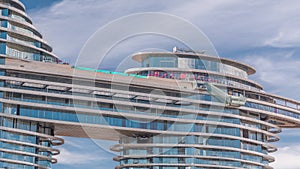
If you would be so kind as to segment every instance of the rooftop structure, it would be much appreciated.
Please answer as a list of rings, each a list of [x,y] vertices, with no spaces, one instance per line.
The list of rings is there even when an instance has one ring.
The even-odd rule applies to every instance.
[[[121,153],[112,160],[120,162],[116,169],[200,169],[214,168],[235,169],[243,168],[272,169],[269,164],[275,160],[269,153],[275,152],[277,148],[272,143],[279,140],[278,134],[285,128],[300,128],[300,102],[272,94],[263,91],[263,86],[247,78],[255,73],[255,69],[243,63],[236,61],[207,55],[203,52],[192,52],[186,51],[137,53],[132,56],[133,60],[141,63],[141,67],[130,69],[123,73],[58,64],[60,60],[51,52],[51,48],[33,26],[30,18],[26,15],[24,6],[18,0],[1,0],[0,59],[0,168],[13,169],[51,169],[53,164],[58,162],[54,157],[60,153],[58,146],[65,142],[60,136],[68,136],[80,138],[90,138],[119,141],[119,144],[111,146],[111,150]]]

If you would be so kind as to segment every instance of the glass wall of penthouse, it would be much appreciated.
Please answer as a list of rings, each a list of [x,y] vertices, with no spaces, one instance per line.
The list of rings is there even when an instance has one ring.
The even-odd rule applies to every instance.
[[[239,68],[230,64],[223,64],[223,61],[228,62],[228,60],[221,60],[215,57],[209,57],[206,55],[189,54],[177,53],[147,53],[149,54],[134,55],[133,59],[141,63],[142,68],[135,68],[127,70],[128,73],[133,73],[138,74],[144,76],[150,76],[162,78],[166,78],[179,80],[215,83],[222,84],[228,86],[235,86],[240,88],[249,89],[260,91],[262,88],[262,86],[248,79],[248,73],[251,74],[255,73],[254,69],[241,64],[235,64],[240,66]]]

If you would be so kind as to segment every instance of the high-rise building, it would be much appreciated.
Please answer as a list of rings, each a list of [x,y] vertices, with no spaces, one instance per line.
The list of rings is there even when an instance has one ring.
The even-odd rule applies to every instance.
[[[278,134],[282,128],[300,128],[300,102],[264,92],[261,85],[247,78],[255,73],[255,69],[243,63],[223,58],[219,58],[196,52],[183,50],[176,50],[172,52],[150,52],[134,54],[132,59],[141,63],[141,67],[127,70],[126,73],[122,73],[72,66],[59,63],[59,59],[51,53],[52,49],[42,38],[41,34],[35,29],[30,18],[26,15],[24,5],[17,0],[0,0],[0,110],[0,168],[13,169],[50,169],[57,161],[54,156],[60,153],[58,146],[65,142],[59,136],[68,136],[82,138],[87,137],[98,139],[119,141],[119,145],[114,145],[110,149],[121,153],[114,160],[120,162],[116,169],[201,169],[214,168],[235,169],[239,168],[272,169],[268,164],[276,160],[268,154],[277,150],[271,143],[279,140]]]

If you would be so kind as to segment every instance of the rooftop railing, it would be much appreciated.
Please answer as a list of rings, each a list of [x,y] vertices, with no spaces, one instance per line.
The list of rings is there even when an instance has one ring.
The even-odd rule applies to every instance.
[[[138,75],[134,74],[129,74],[125,73],[117,72],[106,70],[95,69],[82,67],[74,66],[71,67],[78,70],[92,71],[90,72],[93,72],[102,73],[114,75],[127,76],[138,78],[147,78],[147,76]]]

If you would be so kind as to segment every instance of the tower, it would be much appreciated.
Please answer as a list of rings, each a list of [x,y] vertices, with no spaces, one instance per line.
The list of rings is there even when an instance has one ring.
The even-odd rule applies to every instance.
[[[207,55],[204,51],[199,52],[176,49],[172,52],[150,52],[133,54],[132,58],[141,64],[141,67],[130,69],[123,73],[60,64],[60,60],[52,53],[52,49],[42,38],[39,32],[32,26],[32,22],[25,12],[24,6],[18,0],[1,0],[0,5],[1,11],[0,46],[0,168],[45,169],[52,169],[52,164],[57,162],[54,156],[59,154],[59,147],[53,147],[65,143],[59,136],[68,136],[80,138],[87,137],[98,139],[119,141],[119,144],[111,146],[111,150],[121,153],[113,159],[121,164],[115,168],[130,169],[167,169],[240,168],[270,169],[269,163],[276,160],[268,154],[277,150],[271,143],[279,140],[278,134],[282,128],[298,128],[300,124],[299,102],[294,100],[271,94],[265,92],[260,84],[247,78],[255,73],[255,69],[243,63],[224,58],[219,58]]]

